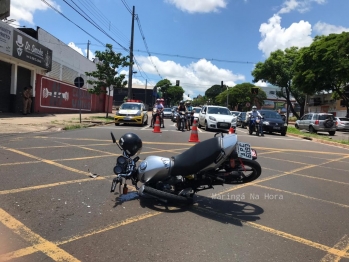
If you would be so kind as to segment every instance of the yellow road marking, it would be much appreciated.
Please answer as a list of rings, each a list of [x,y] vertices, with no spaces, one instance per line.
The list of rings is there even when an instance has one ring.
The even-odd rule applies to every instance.
[[[16,148],[19,150],[23,150],[38,149],[42,149],[59,148],[63,148],[77,146],[75,145],[67,144],[65,145],[48,146],[40,146],[30,147]],[[114,144],[108,143],[104,143],[102,144],[95,144],[81,145],[78,146],[109,146]]]
[[[288,175],[294,172],[301,171],[299,170],[307,169],[312,167],[314,166],[306,166],[308,167],[304,167],[292,170],[291,171],[285,172],[281,174],[268,177],[267,177],[263,179],[258,179],[253,182],[252,182],[245,184],[238,185],[226,190],[220,192],[215,195],[219,195],[227,193],[231,191],[235,190],[249,186],[251,186],[257,184],[274,179]]]
[[[108,178],[115,177],[115,175],[110,175],[112,176],[103,177],[99,177],[88,179],[85,178],[83,179],[74,180],[61,182],[40,185],[28,187],[13,189],[6,190],[0,191],[0,195],[3,195],[16,193],[28,191],[41,189],[59,186],[72,184],[79,183],[90,182],[96,180],[103,180]]]
[[[284,159],[275,158],[266,156],[262,156],[265,158],[274,160],[283,161],[291,163],[306,165],[308,165],[308,163],[301,162],[295,161]]]
[[[328,182],[336,183],[344,185],[349,185],[349,183],[338,181],[328,179],[317,177],[311,176],[300,174],[295,173],[293,174],[292,175],[304,177],[314,179],[322,180]]]
[[[29,158],[35,159],[48,164],[62,168],[70,171],[85,175],[89,175],[89,173],[87,172],[81,171],[77,169],[66,166],[55,162],[54,161],[41,158],[15,149],[4,147],[0,147],[2,148],[9,151],[25,156]]]
[[[349,155],[349,154],[343,153],[330,152],[318,151],[304,150],[286,149],[278,149],[279,151],[284,152],[295,152],[312,153],[317,154],[334,155],[345,155],[345,156]],[[255,149],[270,150],[275,150],[276,148],[257,147],[252,147]]]
[[[340,259],[346,255],[348,255],[347,252],[349,249],[349,238],[346,234],[332,249],[331,247],[331,251],[334,250],[339,250],[341,251],[336,254],[332,253],[334,252],[329,252],[322,258],[320,262],[336,262],[340,261]]]
[[[233,187],[224,191],[218,193],[215,195],[219,195],[227,193],[241,188],[246,187],[250,185],[254,185],[257,184],[270,180],[281,177],[291,174],[296,173],[299,171],[300,171],[323,165],[334,162],[349,158],[349,155],[335,160],[330,160],[321,164],[317,165],[310,165],[292,170],[287,172],[282,173],[282,174],[269,177],[268,177],[264,179],[256,180],[253,182],[236,186]],[[277,171],[279,170],[275,170],[273,171]],[[270,168],[265,168],[268,169]],[[274,169],[269,169],[272,170]]]
[[[331,204],[341,206],[339,207],[349,208],[349,205],[342,204],[334,202],[321,199],[320,199],[313,197],[297,193],[288,191],[275,188],[265,186],[257,184],[252,185],[254,186],[267,189],[270,190],[281,192],[289,194],[296,196],[298,196],[313,200],[320,201],[322,202]]]
[[[258,153],[257,151],[257,157],[260,155],[269,154],[283,152],[279,150],[275,151],[270,151]]]
[[[41,161],[27,161],[25,162],[20,162],[6,163],[0,164],[0,166],[10,166],[15,165],[30,164],[37,163],[41,163]]]
[[[33,232],[22,223],[11,216],[6,212],[0,208],[0,222],[10,229],[16,234],[26,241],[28,241],[31,245],[35,246],[35,249],[42,252],[51,258],[55,261],[80,261],[62,249],[55,244],[43,238],[39,235]]]
[[[150,212],[152,213],[147,213],[131,217],[126,219],[109,225],[103,228],[98,229],[89,231],[83,234],[79,234],[71,237],[68,239],[61,241],[55,242],[54,244],[58,246],[61,245],[69,243],[77,240],[97,234],[109,231],[117,228],[123,226],[137,222],[138,222],[145,219],[153,217],[157,215],[162,214],[162,212]],[[1,256],[0,254],[0,259],[7,259],[5,260],[0,260],[3,261],[10,260],[34,253],[38,251],[40,247],[40,243],[39,245],[35,245],[17,250],[3,255]]]
[[[349,258],[349,254],[348,254],[342,250],[340,250],[334,247],[334,248],[302,238],[285,232],[261,225],[257,223],[243,220],[238,218],[217,212],[213,210],[206,209],[201,207],[193,206],[193,208],[203,212],[213,214],[211,215],[216,215],[234,220],[236,220],[248,226],[277,236],[297,242],[305,245],[311,247],[322,250],[335,255],[341,257]]]

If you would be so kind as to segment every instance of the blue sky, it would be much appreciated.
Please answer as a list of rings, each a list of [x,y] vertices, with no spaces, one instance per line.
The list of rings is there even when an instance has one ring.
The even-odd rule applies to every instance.
[[[99,41],[104,44],[109,43],[113,45],[115,51],[127,56],[128,54],[122,47],[128,49],[130,46],[132,17],[128,9],[135,7],[135,12],[138,17],[134,26],[134,54],[138,65],[135,65],[133,83],[144,85],[147,79],[148,85],[153,85],[162,79],[168,78],[174,85],[177,79],[185,91],[185,96],[193,97],[204,93],[212,85],[222,83],[231,86],[245,82],[253,82],[251,74],[255,63],[265,60],[273,50],[295,46],[309,46],[314,36],[349,31],[349,21],[348,16],[349,0],[182,0],[44,0],[93,36],[89,35],[55,11],[41,0],[11,0],[11,18],[16,20],[12,25],[17,25],[35,28],[39,26],[86,56],[87,40],[91,42],[90,49],[92,58],[95,51],[105,49]],[[80,8],[99,26],[103,28],[114,40],[108,37],[75,11],[69,5]],[[128,75],[128,68],[120,72]],[[141,29],[145,38],[145,43],[142,38]]]

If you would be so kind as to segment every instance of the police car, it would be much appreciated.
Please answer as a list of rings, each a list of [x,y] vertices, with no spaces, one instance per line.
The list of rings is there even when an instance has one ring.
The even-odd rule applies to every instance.
[[[148,124],[148,114],[147,112],[144,104],[138,100],[127,100],[125,103],[121,104],[121,105],[114,118],[115,122],[116,127],[117,126],[121,123],[126,124],[135,124],[143,126]]]

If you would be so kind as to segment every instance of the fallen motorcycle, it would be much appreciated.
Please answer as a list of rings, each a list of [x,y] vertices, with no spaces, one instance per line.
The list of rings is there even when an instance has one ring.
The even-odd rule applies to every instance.
[[[137,168],[137,164],[142,147],[142,141],[135,133],[126,133],[117,141],[111,131],[111,136],[114,143],[122,150],[123,154],[118,157],[114,169],[116,176],[113,180],[110,192],[114,192],[117,185],[120,184],[120,191],[123,180],[131,180],[133,185],[138,191],[139,197],[150,197],[165,202],[171,201],[181,203],[192,204],[194,195],[198,192],[203,190],[212,189],[216,185],[224,185],[224,183],[235,184],[242,184],[251,182],[255,180],[261,175],[262,169],[260,165],[257,161],[257,152],[249,146],[251,144],[239,142],[236,134],[229,134],[217,133],[211,138],[196,144],[182,153],[172,157],[148,156],[142,161]],[[138,182],[143,184],[138,188]]]

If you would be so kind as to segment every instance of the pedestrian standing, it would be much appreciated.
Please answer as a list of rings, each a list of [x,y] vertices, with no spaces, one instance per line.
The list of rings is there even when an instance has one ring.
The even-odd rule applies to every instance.
[[[27,110],[27,114],[30,114],[31,113],[32,99],[33,96],[32,91],[32,87],[33,86],[29,85],[27,91],[28,89],[28,101]]]
[[[27,114],[28,104],[28,100],[29,96],[28,89],[27,87],[24,87],[24,90],[22,94],[23,102],[23,114],[25,115]]]

